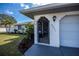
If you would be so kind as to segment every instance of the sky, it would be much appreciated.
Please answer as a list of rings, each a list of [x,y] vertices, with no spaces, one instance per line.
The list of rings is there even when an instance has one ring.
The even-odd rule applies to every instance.
[[[20,13],[19,11],[25,9],[30,9],[30,8],[42,5],[44,4],[39,4],[27,3],[0,3],[0,14],[4,14],[2,13],[10,15],[14,17],[18,23],[21,23],[28,22],[32,21],[32,19]]]

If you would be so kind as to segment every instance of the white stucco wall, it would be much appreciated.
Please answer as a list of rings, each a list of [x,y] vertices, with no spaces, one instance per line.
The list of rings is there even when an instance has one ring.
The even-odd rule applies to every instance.
[[[35,15],[34,18],[34,28],[35,40],[35,44],[39,44],[37,40],[38,39],[37,36],[37,22],[39,19],[39,18],[44,16],[45,17],[50,21],[50,32],[49,30],[50,34],[50,44],[47,46],[60,47],[60,43],[59,34],[60,33],[59,30],[59,22],[64,16],[69,15],[79,14],[79,11],[71,11],[73,12],[69,12],[55,13],[47,14],[39,15]],[[54,22],[52,17],[55,16],[57,17],[55,22]],[[46,45],[48,44],[44,44],[42,45]]]
[[[9,32],[14,32],[14,28],[12,26],[9,31],[9,28],[0,28],[0,33]]]
[[[0,28],[0,33],[5,32],[6,32],[6,28]]]

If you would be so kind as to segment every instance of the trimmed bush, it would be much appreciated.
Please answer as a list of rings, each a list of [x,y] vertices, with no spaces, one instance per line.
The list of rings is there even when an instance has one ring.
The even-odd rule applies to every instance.
[[[19,50],[23,53],[29,49],[34,43],[34,28],[33,24],[29,23],[27,24],[26,25],[26,29],[27,27],[26,32],[26,36],[21,42],[19,45]]]

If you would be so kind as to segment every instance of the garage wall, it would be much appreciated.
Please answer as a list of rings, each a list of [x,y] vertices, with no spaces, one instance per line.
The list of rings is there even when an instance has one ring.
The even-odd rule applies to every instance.
[[[59,29],[59,23],[62,18],[67,15],[70,15],[79,14],[79,11],[72,11],[74,12],[69,12],[57,13],[47,14],[39,15],[35,15],[34,18],[35,22],[34,20],[34,28],[35,40],[35,44],[38,44],[38,42],[37,38],[38,40],[37,35],[37,22],[39,18],[45,16],[47,19],[48,17],[48,19],[50,22],[50,44],[47,46],[60,47],[60,37],[59,32],[60,34]],[[57,17],[55,22],[54,22],[52,17],[55,16]],[[45,45],[45,44],[44,43],[44,45]]]

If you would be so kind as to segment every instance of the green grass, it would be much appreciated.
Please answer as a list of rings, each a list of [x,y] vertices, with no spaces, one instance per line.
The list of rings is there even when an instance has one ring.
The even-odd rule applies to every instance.
[[[25,37],[25,35],[17,34],[0,34],[0,55],[9,56],[18,56],[22,55],[18,49],[18,45],[21,40]]]

